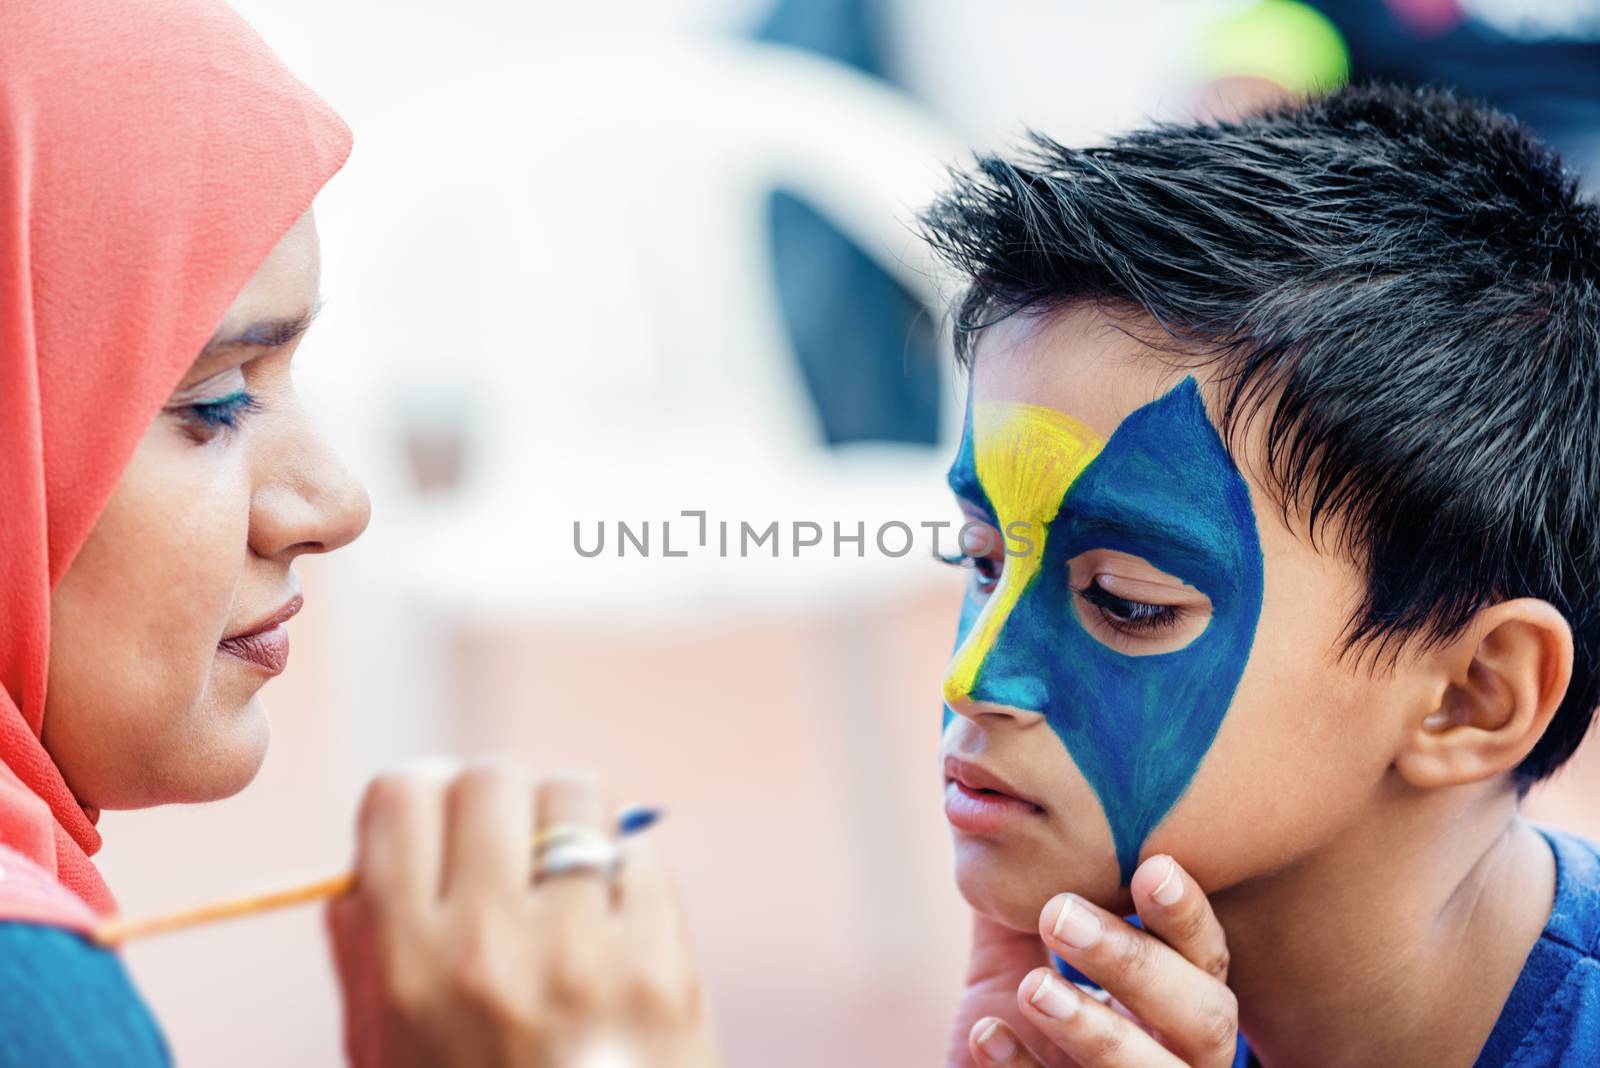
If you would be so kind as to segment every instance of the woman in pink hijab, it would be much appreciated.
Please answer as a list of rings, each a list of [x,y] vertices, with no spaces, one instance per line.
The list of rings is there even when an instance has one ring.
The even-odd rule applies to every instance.
[[[0,0],[0,980],[0,1065],[164,1065],[166,1045],[115,957],[80,936],[115,904],[93,864],[98,810],[217,799],[244,788],[262,762],[269,731],[256,692],[285,666],[285,623],[302,605],[293,565],[301,554],[330,552],[358,537],[369,519],[366,493],[317,435],[293,393],[290,363],[317,306],[320,249],[310,203],[351,150],[345,123],[286,71],[254,33],[216,0]],[[447,779],[391,775],[369,790],[357,831],[359,890],[331,910],[352,1061],[358,1064],[561,1065],[598,1040],[620,1042],[656,1065],[703,1065],[714,1061],[672,892],[648,858],[631,851],[614,885],[579,863],[563,876],[536,881],[528,844],[540,826],[601,835],[612,819],[593,786],[577,780],[534,781],[523,768],[495,763]]]

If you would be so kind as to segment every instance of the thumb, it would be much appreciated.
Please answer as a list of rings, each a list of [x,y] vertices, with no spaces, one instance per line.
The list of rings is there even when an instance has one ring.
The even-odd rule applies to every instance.
[[[1009,1025],[996,1017],[985,1017],[976,1023],[969,1034],[969,1049],[976,1064],[981,1068],[1044,1068],[1021,1041]]]

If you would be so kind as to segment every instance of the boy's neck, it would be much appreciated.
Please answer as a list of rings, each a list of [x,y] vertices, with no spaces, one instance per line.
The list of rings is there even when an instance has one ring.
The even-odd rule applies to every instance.
[[[1518,817],[1516,793],[1506,785],[1431,791],[1421,797],[1397,785],[1344,835],[1301,864],[1215,895],[1212,902],[1228,936],[1232,960],[1230,984],[1238,995],[1246,1038],[1265,1068],[1390,1065],[1469,1066],[1487,1037],[1550,913],[1554,890],[1554,859],[1540,833]],[[1480,791],[1463,810],[1461,789]]]

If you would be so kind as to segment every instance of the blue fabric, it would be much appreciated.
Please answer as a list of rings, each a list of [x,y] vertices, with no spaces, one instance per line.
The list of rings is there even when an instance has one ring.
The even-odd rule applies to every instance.
[[[76,935],[53,928],[17,922],[0,922],[0,1068],[166,1068],[172,1063],[166,1041],[116,955],[96,947]]]
[[[1552,911],[1476,1063],[1477,1068],[1579,1068],[1600,1064],[1600,893],[1600,854],[1594,844],[1561,832],[1542,830],[1556,858],[1556,892]]]

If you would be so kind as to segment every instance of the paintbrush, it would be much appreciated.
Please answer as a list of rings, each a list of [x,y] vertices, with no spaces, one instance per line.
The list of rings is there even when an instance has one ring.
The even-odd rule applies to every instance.
[[[332,898],[348,893],[356,884],[355,872],[346,872],[313,881],[153,916],[137,918],[118,917],[105,921],[91,932],[90,938],[101,946],[114,946],[135,938]],[[642,832],[657,822],[662,814],[659,809],[635,807],[624,810],[618,817],[616,831],[619,838]],[[548,831],[534,836],[532,848],[536,850],[549,842],[554,836]]]

